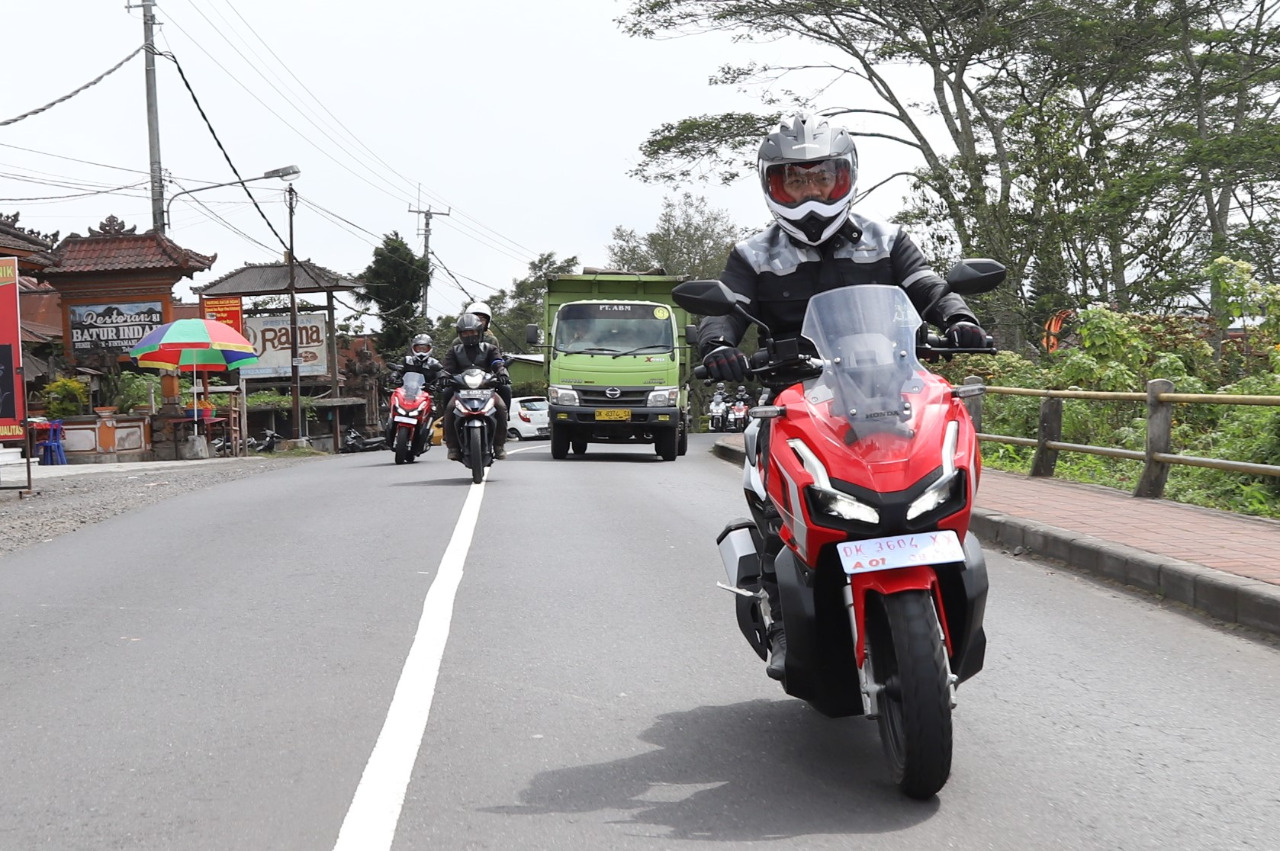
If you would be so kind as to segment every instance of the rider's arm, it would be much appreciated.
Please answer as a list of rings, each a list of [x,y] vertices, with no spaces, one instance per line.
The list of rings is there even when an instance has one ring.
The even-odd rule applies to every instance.
[[[705,317],[698,326],[698,350],[701,356],[722,345],[737,346],[747,331],[749,323],[735,313],[724,316]],[[748,313],[752,312],[757,291],[757,274],[740,252],[741,247],[735,247],[730,253],[724,270],[718,278],[732,291],[746,297],[749,301],[744,306]]]
[[[960,295],[948,292],[945,280],[934,272],[918,247],[905,231],[900,230],[892,248],[890,256],[896,281],[904,288],[914,305],[927,321],[944,328],[957,321],[968,321],[977,324],[977,319]]]

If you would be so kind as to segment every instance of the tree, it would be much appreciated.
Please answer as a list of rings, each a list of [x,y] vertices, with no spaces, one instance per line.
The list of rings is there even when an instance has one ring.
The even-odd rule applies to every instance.
[[[361,287],[352,294],[360,305],[375,305],[383,329],[377,336],[377,350],[385,356],[397,354],[406,348],[413,336],[428,327],[420,311],[422,292],[429,275],[427,263],[413,252],[396,231],[384,237],[383,244],[374,250],[373,262],[357,277]]]
[[[734,225],[726,211],[709,209],[707,199],[685,192],[677,198],[665,198],[655,230],[640,237],[634,230],[616,227],[613,232],[613,242],[607,248],[609,265],[613,268],[634,271],[661,268],[669,275],[685,275],[705,279],[718,277],[734,244],[752,232]]]

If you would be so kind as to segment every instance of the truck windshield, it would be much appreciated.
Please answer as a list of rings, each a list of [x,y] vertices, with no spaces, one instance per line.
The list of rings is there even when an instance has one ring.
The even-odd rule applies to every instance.
[[[670,313],[667,308],[650,304],[620,304],[569,304],[562,307],[558,315],[555,333],[555,348],[558,352],[617,355],[668,352],[673,349],[673,334]]]

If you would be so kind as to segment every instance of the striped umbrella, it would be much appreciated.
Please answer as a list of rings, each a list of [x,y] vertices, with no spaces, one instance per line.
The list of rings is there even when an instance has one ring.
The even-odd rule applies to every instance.
[[[186,367],[191,367],[193,382],[193,419],[198,419],[199,411],[197,407],[195,374],[198,370],[220,372],[256,364],[258,360],[253,345],[236,330],[225,324],[214,320],[191,318],[178,320],[157,327],[141,339],[130,351],[130,356],[142,367],[179,370]]]
[[[258,360],[253,345],[237,331],[226,324],[212,320],[191,318],[178,320],[159,326],[143,337],[129,352],[139,366],[168,369],[191,367],[193,371],[225,371],[255,364]]]

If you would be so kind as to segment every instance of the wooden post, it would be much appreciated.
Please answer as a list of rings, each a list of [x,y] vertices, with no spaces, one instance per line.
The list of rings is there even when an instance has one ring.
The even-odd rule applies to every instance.
[[[1174,392],[1174,383],[1167,379],[1154,379],[1147,383],[1147,417],[1146,458],[1144,469],[1134,492],[1135,497],[1158,499],[1162,497],[1169,472],[1170,464],[1156,461],[1152,456],[1156,453],[1171,453],[1172,403],[1162,402],[1158,398],[1160,394]]]
[[[1047,442],[1061,440],[1062,418],[1062,399],[1058,397],[1043,398],[1040,408],[1039,427],[1037,438],[1038,444],[1033,460],[1030,475],[1034,477],[1053,477],[1059,451],[1047,448]]]

